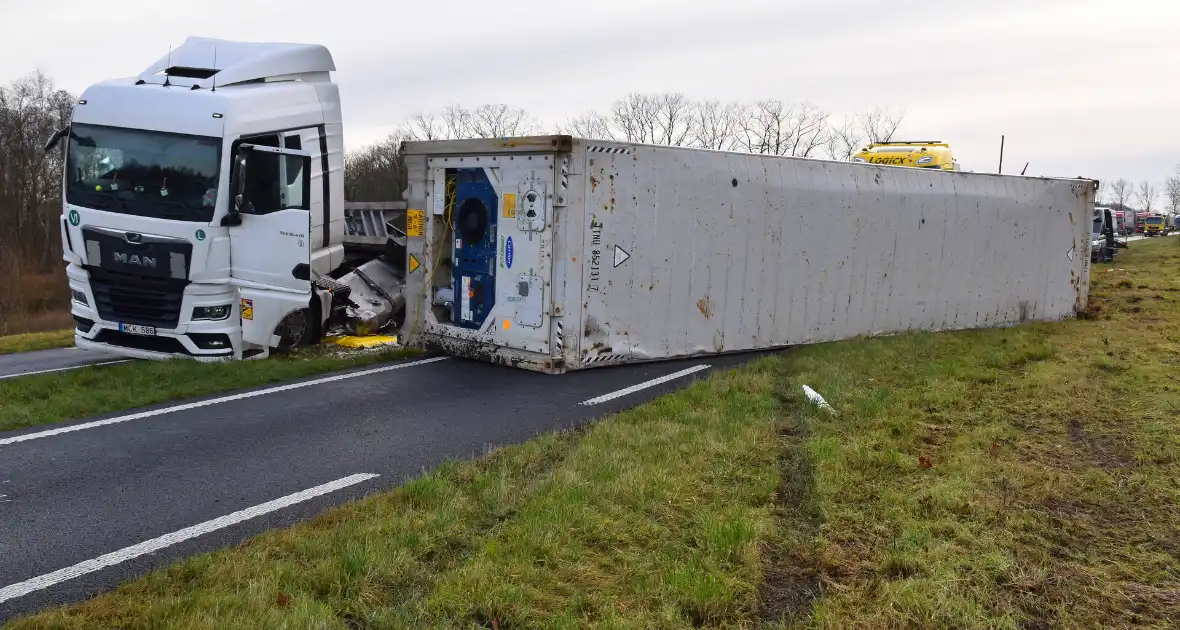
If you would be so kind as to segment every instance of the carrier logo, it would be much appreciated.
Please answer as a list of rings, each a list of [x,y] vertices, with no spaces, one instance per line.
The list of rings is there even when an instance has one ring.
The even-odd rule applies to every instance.
[[[868,161],[875,164],[892,165],[901,165],[905,163],[905,158],[901,157],[870,157]]]
[[[514,246],[512,237],[508,237],[506,242],[505,251],[505,261],[506,267],[510,269],[512,267],[514,259]]]
[[[129,254],[118,252],[113,252],[113,258],[115,262],[127,265],[136,266],[153,269],[157,268],[157,259],[153,257],[136,255],[137,254]]]

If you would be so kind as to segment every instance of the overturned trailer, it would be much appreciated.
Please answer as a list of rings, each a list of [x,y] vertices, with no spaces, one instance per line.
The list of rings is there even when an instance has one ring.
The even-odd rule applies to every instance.
[[[414,346],[550,373],[616,364],[765,349],[914,330],[952,330],[1067,318],[1086,307],[1095,181],[953,172],[546,136],[482,140],[407,142],[401,147],[407,170],[405,319],[401,336]]]

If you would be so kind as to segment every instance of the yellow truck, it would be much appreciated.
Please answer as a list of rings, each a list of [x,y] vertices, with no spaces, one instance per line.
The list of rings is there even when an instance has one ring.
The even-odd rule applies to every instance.
[[[1172,217],[1158,214],[1151,214],[1146,217],[1144,223],[1144,232],[1145,236],[1149,236],[1168,235],[1172,229],[1171,218]]]
[[[940,141],[889,141],[870,144],[852,157],[852,162],[934,169],[952,171],[960,170],[949,145]]]

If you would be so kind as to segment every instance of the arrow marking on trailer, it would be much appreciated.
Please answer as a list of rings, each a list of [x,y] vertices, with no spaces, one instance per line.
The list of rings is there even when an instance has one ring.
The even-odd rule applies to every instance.
[[[409,256],[409,273],[413,273],[420,267],[420,263],[416,257],[412,253]]]
[[[46,574],[15,584],[0,588],[0,603],[51,587],[55,585],[165,548],[305,501],[378,477],[371,473],[360,473],[291,494],[155,538]]]
[[[628,252],[617,245],[614,246],[613,266],[616,268],[629,259],[630,255]]]
[[[1074,261],[1076,247],[1071,247],[1071,249],[1067,252],[1067,256],[1071,262]]]

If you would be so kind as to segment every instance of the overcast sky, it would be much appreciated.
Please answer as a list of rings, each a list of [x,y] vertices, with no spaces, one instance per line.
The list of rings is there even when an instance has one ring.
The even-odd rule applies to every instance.
[[[527,109],[546,122],[557,122],[590,109],[606,110],[613,99],[630,91],[682,91],[695,98],[809,100],[834,113],[851,112],[879,105],[907,111],[901,137],[949,141],[966,170],[995,171],[1001,134],[1006,134],[1005,172],[1018,172],[1028,160],[1029,174],[1163,180],[1180,161],[1180,0],[987,0],[979,2],[907,0],[458,0],[427,2],[287,0],[280,3],[239,0],[161,1],[0,0],[0,82],[7,83],[38,67],[64,88],[77,93],[95,81],[136,74],[189,35],[248,40],[323,43],[333,52],[342,91],[347,143],[351,149],[385,136],[410,114],[456,102],[470,106],[496,101]]]

